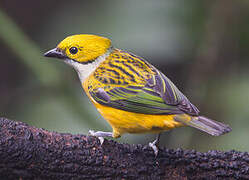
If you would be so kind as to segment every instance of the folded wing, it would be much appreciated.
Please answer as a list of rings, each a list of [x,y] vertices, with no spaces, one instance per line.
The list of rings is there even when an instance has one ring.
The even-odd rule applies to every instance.
[[[89,89],[90,94],[94,100],[103,105],[127,111],[146,114],[181,114],[186,113],[192,115],[198,115],[199,111],[178,89],[166,76],[154,67],[145,61],[146,66],[155,73],[149,78],[145,78],[143,84],[127,84],[119,85],[119,87],[109,88],[112,87],[112,81],[108,79],[105,79],[104,84],[100,87],[92,89]],[[141,62],[141,58],[133,55],[126,52],[126,58],[130,56],[133,59],[138,57]],[[124,64],[121,60],[120,67]],[[117,62],[114,66],[118,68]],[[140,71],[136,68],[137,72]],[[143,72],[142,70],[139,72]]]

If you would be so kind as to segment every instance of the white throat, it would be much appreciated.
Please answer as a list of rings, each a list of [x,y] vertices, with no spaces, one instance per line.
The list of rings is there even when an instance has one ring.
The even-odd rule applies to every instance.
[[[77,72],[81,82],[82,84],[86,78],[93,72],[95,71],[95,70],[100,64],[102,62],[106,59],[107,55],[108,57],[110,53],[109,49],[106,53],[101,56],[100,56],[94,60],[94,61],[87,64],[83,64],[72,60],[70,59],[65,59],[65,63],[66,63],[73,67]]]

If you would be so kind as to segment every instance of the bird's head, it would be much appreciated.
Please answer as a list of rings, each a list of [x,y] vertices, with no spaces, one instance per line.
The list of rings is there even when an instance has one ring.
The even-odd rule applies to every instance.
[[[88,77],[109,54],[111,50],[111,41],[108,39],[100,36],[94,35],[85,34],[81,34],[79,35],[73,35],[66,38],[57,45],[57,47],[45,53],[44,56],[48,57],[52,57],[61,59],[68,64],[74,68],[78,73],[79,77],[82,82]]]
[[[46,57],[53,57],[65,60],[65,61],[70,60],[83,64],[87,64],[92,62],[96,60],[98,57],[103,55],[108,52],[108,51],[111,47],[111,41],[108,39],[100,36],[94,35],[84,34],[80,34],[78,35],[73,35],[66,38],[62,41],[59,43],[57,47],[49,51],[44,54]]]

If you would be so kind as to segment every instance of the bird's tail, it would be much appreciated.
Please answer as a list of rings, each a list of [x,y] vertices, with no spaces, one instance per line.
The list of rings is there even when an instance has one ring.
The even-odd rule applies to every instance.
[[[207,133],[214,136],[219,136],[226,133],[230,132],[232,129],[227,125],[220,122],[215,121],[203,116],[195,116],[191,117],[191,120],[184,118],[179,115],[177,116],[175,116],[175,120],[184,124],[198,129]]]

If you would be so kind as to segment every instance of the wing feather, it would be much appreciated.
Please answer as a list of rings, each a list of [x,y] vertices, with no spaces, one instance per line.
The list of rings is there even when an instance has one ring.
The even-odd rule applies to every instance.
[[[147,114],[178,114],[187,113],[193,115],[198,115],[199,111],[178,89],[166,76],[154,67],[147,62],[141,58],[132,54],[122,51],[118,51],[116,55],[112,56],[112,58],[117,58],[120,60],[110,59],[109,61],[115,61],[115,67],[112,62],[104,64],[105,68],[102,67],[98,69],[104,72],[98,72],[98,76],[94,78],[99,77],[99,74],[102,74],[102,82],[101,87],[93,88],[95,86],[90,85],[89,91],[90,95],[99,103],[107,106],[132,112]],[[119,79],[123,79],[123,83],[116,87],[116,84],[110,84],[116,82],[114,78]],[[115,77],[110,76],[110,73],[106,77],[105,74],[105,73],[114,71]],[[119,73],[121,68],[125,74],[123,75]],[[121,60],[117,57],[122,57]],[[126,67],[123,65],[127,63]],[[111,66],[106,66],[109,64]],[[123,55],[125,52],[125,56]],[[128,80],[132,77],[132,79]]]

